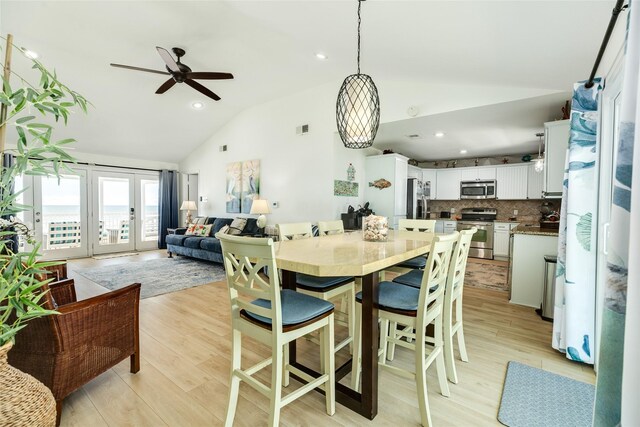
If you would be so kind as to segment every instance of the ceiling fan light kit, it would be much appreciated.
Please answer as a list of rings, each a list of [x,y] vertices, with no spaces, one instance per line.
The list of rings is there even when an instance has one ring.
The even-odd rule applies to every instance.
[[[156,46],[157,51],[163,60],[167,71],[161,71],[113,63],[109,64],[114,67],[172,76],[156,90],[155,94],[163,94],[177,83],[184,83],[206,96],[216,101],[221,99],[218,95],[199,83],[195,81],[196,79],[213,80],[222,80],[235,78],[231,73],[217,72],[194,72],[185,64],[181,62],[181,58],[187,53],[184,49],[176,47],[171,48],[177,59],[177,61],[166,49]]]
[[[359,149],[371,147],[377,134],[380,116],[380,103],[377,88],[372,78],[368,75],[360,73],[360,50],[361,4],[362,0],[358,0],[357,73],[346,77],[339,91],[336,106],[336,117],[338,132],[345,147],[355,149]]]

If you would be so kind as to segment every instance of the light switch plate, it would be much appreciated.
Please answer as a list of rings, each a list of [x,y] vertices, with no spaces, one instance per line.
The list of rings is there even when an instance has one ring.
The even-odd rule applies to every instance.
[[[279,202],[275,201],[276,202],[272,202],[272,207],[275,208],[279,208]]]
[[[518,215],[518,210],[516,209],[513,210],[513,215],[516,216]]]

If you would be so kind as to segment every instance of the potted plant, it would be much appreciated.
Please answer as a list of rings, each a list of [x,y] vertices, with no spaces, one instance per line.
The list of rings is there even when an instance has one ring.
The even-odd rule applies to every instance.
[[[55,314],[52,309],[45,306],[46,293],[42,289],[49,280],[42,280],[43,269],[53,264],[38,261],[39,243],[34,241],[32,231],[17,216],[32,208],[17,203],[21,192],[13,193],[15,179],[22,175],[60,176],[61,171],[73,172],[68,165],[75,160],[64,150],[74,139],[55,140],[52,135],[56,125],[61,123],[66,124],[70,114],[76,107],[85,112],[88,108],[86,99],[59,81],[55,72],[51,72],[38,61],[25,55],[23,50],[14,46],[12,35],[7,35],[2,89],[0,93],[0,302],[0,406],[0,413],[7,417],[11,425],[55,425],[56,415],[55,400],[48,389],[32,377],[7,365],[7,356],[18,333],[30,319]],[[12,51],[20,52],[21,60],[30,61],[39,78],[39,83],[35,84],[11,70]],[[7,149],[4,144],[8,128],[14,128],[17,136],[15,148]],[[29,244],[30,249],[22,251],[17,243],[19,237]]]

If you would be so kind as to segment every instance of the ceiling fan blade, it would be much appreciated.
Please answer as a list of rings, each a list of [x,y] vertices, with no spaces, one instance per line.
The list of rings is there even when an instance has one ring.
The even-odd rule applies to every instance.
[[[221,99],[218,95],[213,92],[199,83],[193,80],[187,79],[185,83],[201,93],[217,101]]]
[[[188,72],[185,77],[192,79],[220,80],[227,79],[232,79],[234,78],[233,74],[229,73],[217,72]]]
[[[175,60],[169,52],[165,49],[157,46],[156,48],[161,57],[166,64],[169,69],[173,72],[180,72],[180,69],[177,64]]]
[[[110,65],[114,67],[128,69],[147,72],[166,75],[169,75],[169,73],[165,71],[161,71],[143,68],[125,65],[112,63]]]
[[[176,81],[172,78],[170,78],[163,84],[159,87],[155,93],[158,94],[162,94],[175,85]]]

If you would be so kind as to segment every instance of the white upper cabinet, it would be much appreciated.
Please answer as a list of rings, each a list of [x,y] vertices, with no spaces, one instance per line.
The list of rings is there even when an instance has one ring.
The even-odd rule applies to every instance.
[[[471,167],[469,168],[460,168],[461,174],[461,181],[491,180],[496,180],[496,167]]]
[[[496,169],[496,176],[497,182],[496,187],[496,198],[503,200],[518,200],[527,199],[527,193],[528,189],[527,183],[529,164],[523,164],[521,165],[517,165],[500,167]]]
[[[438,200],[459,200],[460,196],[461,169],[438,169],[436,172],[436,194]]]
[[[542,199],[544,179],[544,175],[543,171],[539,172],[535,172],[535,165],[532,161],[528,168],[527,191],[527,199]]]
[[[430,183],[430,191],[431,193],[429,198],[433,200],[437,198],[437,174],[436,170],[432,169],[422,169],[422,181],[425,183]]]
[[[422,173],[422,169],[416,166],[410,165],[408,165],[408,170],[407,174],[408,178],[416,178],[421,181],[423,180]]]
[[[562,197],[566,152],[568,146],[570,122],[569,120],[558,121],[545,123],[545,142],[544,185],[544,192],[545,198],[558,198]]]

